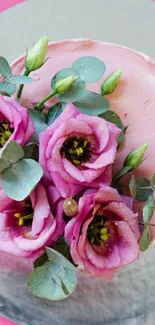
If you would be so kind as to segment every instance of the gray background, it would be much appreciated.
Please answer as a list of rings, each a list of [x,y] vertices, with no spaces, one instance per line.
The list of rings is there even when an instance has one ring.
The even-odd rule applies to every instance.
[[[52,40],[59,40],[67,38],[83,37],[112,42],[116,42],[146,53],[155,58],[155,2],[152,0],[66,0],[29,0],[0,14],[0,50],[1,54],[7,57],[10,62],[25,51],[25,47],[30,47],[42,34],[48,34]]]

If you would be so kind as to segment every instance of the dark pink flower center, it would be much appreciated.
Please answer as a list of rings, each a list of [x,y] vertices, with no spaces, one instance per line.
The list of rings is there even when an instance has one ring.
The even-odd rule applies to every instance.
[[[10,122],[6,120],[1,122],[0,123],[0,148],[2,148],[8,140],[12,134],[14,130],[14,129],[10,127]]]
[[[22,210],[17,211],[14,213],[14,217],[18,219],[18,225],[21,226],[31,226],[34,214],[34,210],[32,206],[32,204],[30,198],[28,198],[24,201],[24,205]]]
[[[108,226],[106,225],[106,221],[104,216],[96,213],[93,220],[90,224],[87,231],[87,237],[91,244],[98,246],[98,245],[102,247],[104,246],[104,242],[105,242],[108,240],[110,232]]]
[[[104,206],[101,205],[99,209],[96,212],[92,221],[89,225],[87,232],[87,237],[90,243],[96,246],[103,248],[107,247],[112,245],[112,243],[118,240],[119,236],[118,230],[114,222],[113,215],[112,218],[107,217],[104,213]]]
[[[84,163],[88,162],[91,157],[91,145],[89,141],[83,137],[79,136],[72,136],[65,140],[60,150],[61,156],[67,158],[71,163],[77,167],[79,167]]]

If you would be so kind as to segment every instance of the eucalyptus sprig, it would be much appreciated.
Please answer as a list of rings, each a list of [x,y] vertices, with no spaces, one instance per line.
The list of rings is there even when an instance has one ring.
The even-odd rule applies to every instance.
[[[144,229],[139,241],[140,250],[143,252],[149,247],[151,241],[151,237],[150,226],[155,226],[155,225],[150,223],[155,211],[155,201],[154,197],[155,189],[155,174],[153,174],[150,181],[149,179],[143,178],[136,179],[134,175],[132,175],[129,186],[130,192],[134,200],[137,201],[143,202],[147,201],[143,208],[143,222],[139,223],[144,226]]]
[[[16,85],[21,84],[23,84],[22,85],[31,83],[33,80],[32,78],[28,77],[25,74],[24,76],[18,75],[12,75],[11,67],[10,66],[8,62],[5,57],[0,56],[0,74],[3,78],[3,81],[0,82],[0,93],[2,93],[4,95],[10,96],[14,94],[16,91]]]
[[[7,196],[16,201],[21,201],[25,199],[31,192],[43,176],[43,172],[41,167],[35,159],[29,158],[27,154],[26,155],[22,147],[18,143],[14,141],[10,141],[0,152],[0,171],[2,182],[2,186]]]
[[[54,96],[61,102],[71,102],[81,111],[89,115],[98,115],[103,113],[108,110],[109,106],[108,100],[101,95],[92,92],[85,89],[85,82],[91,83],[95,82],[101,79],[105,71],[105,65],[99,58],[89,56],[85,56],[78,59],[73,63],[71,68],[66,68],[60,71],[52,78],[51,83],[52,90],[50,94],[49,94],[40,102],[36,108],[38,110],[43,110],[45,102]],[[61,86],[61,93],[60,90],[60,84]]]

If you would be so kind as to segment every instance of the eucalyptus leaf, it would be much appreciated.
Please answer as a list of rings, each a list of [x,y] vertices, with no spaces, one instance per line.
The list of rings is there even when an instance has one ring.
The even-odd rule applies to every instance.
[[[107,110],[106,112],[100,115],[100,117],[101,117],[110,122],[114,124],[119,128],[123,130],[122,131],[118,138],[118,144],[120,147],[120,145],[124,139],[124,136],[128,127],[129,126],[124,127],[122,122],[121,119],[118,114],[117,115],[114,111],[110,110]]]
[[[155,174],[153,174],[150,181],[151,186],[153,186],[154,188],[155,184]]]
[[[37,258],[33,264],[35,269],[43,265],[48,261],[48,257],[46,252],[44,252],[41,256]]]
[[[76,269],[68,260],[59,253],[50,248],[46,248],[46,252],[48,256],[49,260],[43,266],[36,268],[34,272],[30,275],[28,281],[28,285],[30,289],[36,297],[52,300],[61,300],[67,298],[75,289],[77,284]]]
[[[147,200],[148,200],[149,196],[152,195],[153,191],[150,185],[150,181],[148,179],[144,178],[142,178],[136,179],[134,175],[132,175],[130,182],[129,187],[131,194],[134,199],[135,200],[143,202]]]
[[[110,105],[107,99],[100,95],[87,90],[85,90],[81,96],[81,98],[73,103],[78,109],[86,114],[91,115],[99,115],[103,113],[108,110]]]
[[[55,104],[48,112],[46,116],[46,123],[49,125],[51,125],[59,116],[62,112],[64,108],[65,106],[66,108],[66,103],[60,103],[62,102]]]
[[[0,82],[0,93],[4,95],[7,95],[12,96],[16,91],[16,85],[11,84],[7,81],[3,81],[5,82]]]
[[[19,201],[21,201],[25,199],[31,192],[40,180],[43,175],[43,172],[41,167],[35,160],[29,159],[22,159],[12,166],[4,171],[2,175],[2,186],[7,196],[14,200]]]
[[[118,138],[118,145],[119,147],[122,142],[123,142],[125,134],[127,130],[128,126],[127,126],[125,127],[124,127],[121,133]]]
[[[145,227],[142,235],[139,241],[139,247],[141,252],[143,252],[148,249],[149,246],[151,241],[151,235],[149,225]]]
[[[109,110],[100,115],[100,117],[104,118],[105,120],[114,124],[119,128],[123,130],[124,127],[122,122],[121,119],[118,114],[117,114],[113,111],[111,110]]]
[[[30,158],[36,161],[40,160],[39,159],[39,145],[37,143],[33,142],[30,143],[26,144],[28,145],[25,145],[23,149],[24,149],[25,158]]]
[[[32,78],[27,76],[21,75],[13,75],[15,76],[11,76],[9,79],[9,83],[17,85],[15,84],[30,84],[33,80]]]
[[[35,130],[36,131],[32,138],[34,141],[39,142],[39,134],[44,131],[45,131],[48,126],[45,121],[46,118],[45,115],[44,115],[36,110],[29,109],[28,111],[31,118],[34,124]]]
[[[75,101],[79,99],[83,93],[85,89],[85,83],[79,77],[73,84],[70,89],[61,95],[56,94],[56,96],[60,101],[65,102],[71,102]],[[53,78],[51,82],[52,89],[55,89],[56,85],[56,83],[66,77],[73,76],[78,76],[75,70],[68,68],[67,68],[58,72]]]
[[[106,69],[104,62],[97,58],[92,56],[84,56],[79,58],[72,64],[72,68],[77,71],[77,74],[86,82],[91,83],[96,82],[101,79]]]
[[[12,74],[10,66],[8,62],[4,57],[0,56],[0,75],[7,79],[7,78],[11,77]]]
[[[14,141],[10,141],[2,150],[1,148],[0,155],[0,174],[5,170],[20,160],[24,157],[24,152],[22,148],[18,143]]]
[[[143,208],[143,220],[145,224],[149,223],[151,220],[151,219],[153,216],[155,209],[155,201],[152,195],[151,195],[148,200],[146,204]]]

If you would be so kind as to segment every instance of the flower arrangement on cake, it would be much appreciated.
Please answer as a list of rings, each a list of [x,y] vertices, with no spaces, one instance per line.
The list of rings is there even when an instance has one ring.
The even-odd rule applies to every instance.
[[[76,289],[78,269],[84,271],[94,277],[99,277],[105,280],[111,280],[118,269],[130,264],[139,258],[140,251],[145,251],[149,246],[152,240],[150,228],[154,226],[151,222],[155,207],[154,193],[155,189],[155,174],[149,179],[142,177],[136,178],[132,172],[143,163],[149,143],[141,143],[140,147],[133,149],[125,158],[123,163],[115,173],[114,168],[116,159],[125,137],[128,142],[127,132],[131,125],[123,125],[120,117],[110,107],[110,96],[117,88],[123,76],[124,71],[119,68],[104,79],[106,65],[98,57],[90,56],[81,56],[74,61],[71,66],[62,69],[53,75],[51,70],[51,90],[40,102],[34,103],[33,107],[24,106],[22,100],[23,89],[25,84],[31,84],[33,80],[31,73],[41,68],[50,58],[45,59],[48,45],[49,38],[44,35],[27,53],[25,59],[25,71],[23,75],[13,74],[10,65],[4,57],[0,57],[0,173],[1,177],[0,188],[0,250],[33,261],[34,265],[34,270],[28,279],[28,285],[33,294],[38,297],[53,300],[60,300],[69,296]],[[87,89],[87,84],[97,82],[101,79],[101,86],[96,93]],[[126,174],[130,174],[130,179],[125,188],[120,181]],[[134,201],[143,203],[137,211],[134,206]],[[52,98],[53,104],[50,108],[45,105]]]

